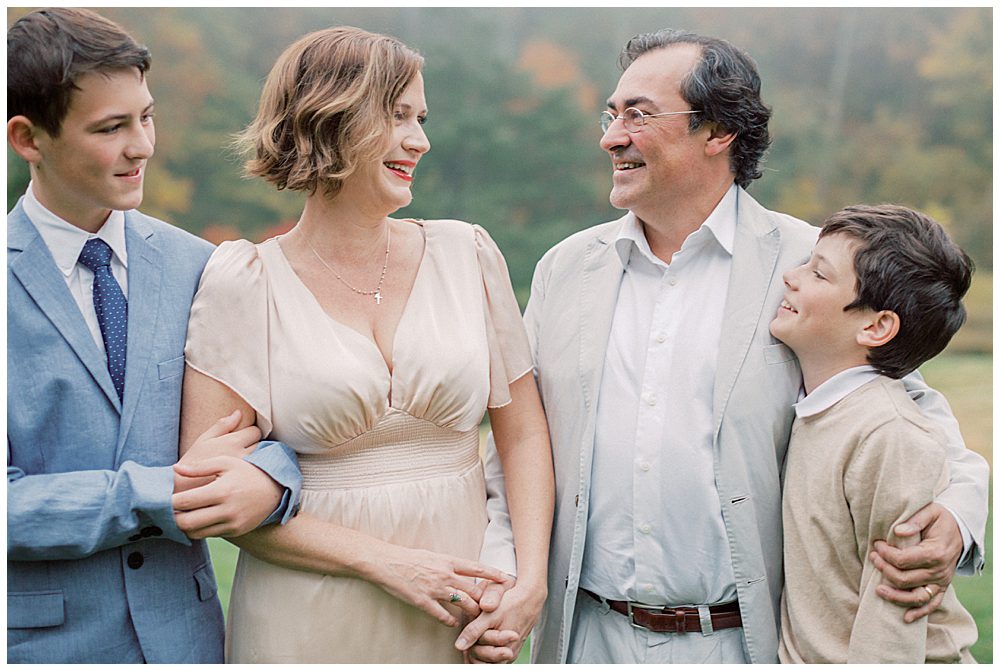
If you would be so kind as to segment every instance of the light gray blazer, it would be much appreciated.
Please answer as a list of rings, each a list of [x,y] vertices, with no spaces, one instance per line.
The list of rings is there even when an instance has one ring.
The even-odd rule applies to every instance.
[[[741,189],[738,196],[738,223],[715,384],[714,412],[715,476],[735,574],[747,648],[752,662],[776,663],[782,573],[781,473],[801,381],[801,370],[792,352],[770,335],[768,327],[783,296],[782,273],[807,259],[819,230],[793,217],[766,210]],[[625,217],[578,232],[551,249],[537,265],[525,318],[552,443],[556,483],[555,513],[549,567],[549,596],[533,639],[533,661],[547,663],[565,663],[578,586],[587,524],[597,402],[617,295],[624,269],[613,244]],[[907,381],[912,395],[950,432],[953,484],[940,500],[961,516],[971,530],[978,547],[983,546],[987,505],[988,468],[983,458],[965,449],[945,399],[925,386],[918,375]],[[490,524],[484,545],[499,565],[510,564],[496,553],[510,538],[502,475],[492,444],[487,459]]]

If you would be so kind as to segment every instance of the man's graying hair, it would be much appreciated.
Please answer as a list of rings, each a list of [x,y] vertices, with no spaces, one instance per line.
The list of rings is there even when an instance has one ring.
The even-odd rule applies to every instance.
[[[702,48],[702,58],[681,84],[681,96],[700,113],[690,115],[689,127],[693,132],[707,122],[718,123],[725,131],[737,133],[730,150],[731,167],[738,185],[745,188],[762,174],[760,166],[771,143],[767,125],[772,111],[762,102],[760,95],[761,82],[755,63],[748,54],[722,39],[701,36],[687,31],[662,29],[655,32],[636,35],[623,48],[619,61],[623,71],[644,53],[677,44],[694,44]]]

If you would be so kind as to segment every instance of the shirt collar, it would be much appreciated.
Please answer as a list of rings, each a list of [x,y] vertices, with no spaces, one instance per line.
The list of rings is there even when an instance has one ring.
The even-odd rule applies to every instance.
[[[797,417],[802,418],[811,417],[828,409],[854,391],[878,376],[878,371],[870,365],[863,365],[844,370],[825,381],[793,406]]]
[[[738,213],[738,199],[739,189],[733,184],[700,227],[686,238],[681,247],[682,251],[703,244],[710,238],[714,238],[719,246],[731,257],[733,250]],[[641,254],[656,265],[667,266],[664,262],[653,255],[650,248],[642,227],[634,213],[629,212],[614,242],[616,251],[621,259],[623,265],[627,266],[633,252]]]
[[[91,238],[100,238],[110,246],[115,257],[127,268],[127,253],[125,239],[125,216],[123,211],[113,211],[96,234],[87,232],[57,216],[40,203],[33,192],[32,183],[28,184],[23,203],[24,212],[35,226],[49,250],[58,268],[68,278],[73,271],[85,244]]]

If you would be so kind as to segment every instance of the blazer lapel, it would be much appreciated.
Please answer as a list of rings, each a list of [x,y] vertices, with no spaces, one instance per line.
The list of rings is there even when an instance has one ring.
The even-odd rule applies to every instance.
[[[128,316],[126,365],[124,394],[118,450],[125,444],[143,384],[156,335],[163,269],[160,251],[152,243],[153,231],[137,212],[126,212],[126,245],[128,253]]]
[[[105,356],[97,346],[76,302],[70,293],[63,277],[43,240],[18,204],[8,216],[8,250],[19,253],[9,261],[9,268],[12,273],[80,359],[116,410],[121,411],[121,404],[109,373]]]
[[[730,278],[717,363],[714,398],[714,434],[718,433],[733,386],[747,354],[753,336],[759,325],[765,299],[771,285],[780,247],[780,233],[770,220],[768,212],[740,188],[738,199],[737,225]]]
[[[614,248],[614,241],[621,225],[604,232],[592,241],[585,253],[579,296],[578,331],[580,339],[580,374],[583,396],[590,416],[596,412],[596,406],[618,294],[624,270],[621,261]],[[624,216],[618,223],[624,222]]]

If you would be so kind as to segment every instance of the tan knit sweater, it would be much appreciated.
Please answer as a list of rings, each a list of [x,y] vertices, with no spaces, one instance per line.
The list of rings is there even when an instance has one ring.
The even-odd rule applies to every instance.
[[[967,650],[977,637],[976,625],[949,586],[941,609],[909,625],[903,622],[904,609],[880,598],[874,591],[882,577],[868,559],[874,540],[887,539],[899,547],[899,540],[889,530],[931,501],[949,482],[942,435],[924,418],[899,381],[880,376],[856,390],[824,412],[795,420],[786,459],[783,492],[784,562],[785,586],[781,601],[781,640],[778,653],[782,663],[975,662]]]

